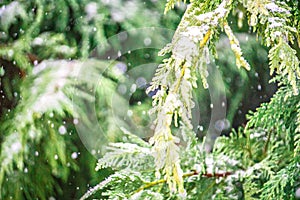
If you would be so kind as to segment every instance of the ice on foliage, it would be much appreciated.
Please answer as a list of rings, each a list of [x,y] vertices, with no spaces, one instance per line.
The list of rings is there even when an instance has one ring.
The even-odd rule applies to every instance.
[[[227,1],[222,1],[222,3],[218,6],[216,10],[207,13],[201,14],[200,15],[196,17],[199,21],[209,24],[212,26],[218,26],[219,22],[219,20],[225,17],[228,12],[228,9],[226,7],[228,3]]]
[[[266,133],[263,131],[259,132],[257,131],[252,133],[251,133],[249,137],[251,138],[249,139],[262,138],[260,137],[265,137]]]
[[[95,17],[97,14],[98,4],[95,2],[91,2],[87,4],[85,8],[85,12],[87,13],[87,19],[90,20],[94,18],[95,18]]]
[[[17,1],[14,1],[7,5],[3,5],[0,9],[0,23],[1,25],[5,30],[8,29],[9,25],[13,23],[17,20],[17,16],[21,16],[22,18],[26,18],[26,12],[22,4]]]
[[[269,17],[268,20],[269,24],[270,22],[269,27],[272,28],[282,27],[285,22],[285,20],[281,18],[277,17]]]
[[[277,12],[286,14],[290,14],[290,13],[287,9],[280,7],[276,4],[273,2],[267,4],[266,3],[265,8],[271,11],[272,12]]]
[[[177,58],[184,60],[185,60],[190,63],[192,63],[194,56],[199,54],[199,49],[197,44],[189,37],[184,36],[184,34],[183,34],[174,45],[173,48],[173,55]],[[186,35],[188,35],[189,36],[187,32]]]
[[[206,64],[209,63],[209,54],[207,44],[210,38],[211,31],[211,27],[218,26],[219,20],[227,14],[228,10],[225,8],[229,2],[223,1],[215,11],[198,15],[195,14],[192,6],[189,6],[174,36],[171,44],[166,46],[160,53],[161,56],[172,51],[172,57],[163,61],[165,62],[159,66],[150,86],[147,91],[150,92],[160,88],[153,97],[153,106],[152,113],[156,112],[157,116],[155,123],[155,134],[149,141],[153,146],[157,175],[160,175],[160,169],[165,175],[166,179],[171,191],[176,191],[178,186],[179,193],[184,194],[182,175],[182,171],[180,167],[179,148],[177,144],[180,140],[171,134],[171,128],[172,121],[177,126],[178,116],[181,117],[182,124],[189,129],[193,128],[190,120],[192,116],[191,111],[194,105],[191,92],[193,87],[197,87],[195,75],[195,66],[200,73],[203,80],[203,85],[206,85],[207,71]],[[169,92],[165,91],[167,87]]]
[[[33,40],[32,45],[35,46],[42,46],[44,42],[44,41],[41,37],[37,37]]]
[[[20,141],[18,141],[14,142],[11,146],[11,149],[12,153],[18,153],[21,149],[22,147],[22,143],[21,145]]]

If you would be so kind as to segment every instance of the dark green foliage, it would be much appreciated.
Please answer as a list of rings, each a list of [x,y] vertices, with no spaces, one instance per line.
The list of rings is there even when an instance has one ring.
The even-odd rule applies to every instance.
[[[95,172],[96,160],[85,148],[78,137],[73,122],[78,116],[85,117],[87,101],[94,99],[96,94],[97,119],[103,122],[101,125],[104,130],[109,130],[111,140],[115,141],[118,136],[116,122],[111,113],[107,108],[117,87],[116,82],[123,79],[108,69],[105,73],[105,78],[100,79],[105,87],[97,87],[95,94],[87,93],[87,87],[94,87],[105,68],[109,67],[109,63],[92,60],[86,62],[46,61],[50,59],[85,59],[90,57],[91,51],[96,49],[100,55],[110,50],[105,40],[116,33],[130,29],[160,24],[160,13],[157,9],[163,10],[163,3],[158,4],[150,2],[144,4],[140,1],[107,3],[99,1],[84,1],[70,0],[48,1],[32,1],[1,1],[0,28],[0,72],[1,110],[0,137],[1,147],[0,154],[1,165],[0,169],[1,189],[0,194],[1,198],[24,199],[22,198],[32,199],[36,198],[47,199],[52,196],[65,199],[72,199],[77,198],[86,190],[88,182],[93,179],[102,179],[110,171],[103,169],[100,174]],[[88,73],[80,83],[73,72],[78,72],[83,64],[88,66]],[[175,27],[173,23],[179,16],[173,11],[166,23],[170,27]],[[77,106],[74,110],[74,87],[79,87],[82,91],[77,90],[83,98],[77,98]],[[117,41],[110,48],[118,49],[121,41]],[[131,6],[131,13],[127,12],[127,6]],[[151,17],[156,11],[157,17]],[[120,126],[127,126],[121,121]],[[78,158],[71,158],[74,153]],[[126,17],[118,18],[117,14]],[[144,18],[148,19],[145,25]],[[142,14],[139,10],[145,10]],[[46,65],[46,69],[42,68]]]

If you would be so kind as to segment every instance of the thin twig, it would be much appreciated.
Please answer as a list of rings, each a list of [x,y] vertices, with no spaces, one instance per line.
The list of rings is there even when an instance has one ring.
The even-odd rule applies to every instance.
[[[266,157],[267,156],[268,146],[271,138],[272,130],[270,130],[269,134],[268,132],[267,140],[264,146],[263,153],[264,156]]]
[[[166,179],[161,179],[156,181],[155,181],[147,183],[147,184],[134,191],[133,194],[137,193],[141,191],[154,186],[159,184],[167,182],[166,181]],[[234,174],[231,172],[225,172],[223,173],[210,173],[200,174],[204,177],[211,178],[219,178],[228,176]],[[191,171],[193,172],[190,172],[183,174],[183,177],[189,177],[199,175],[200,173],[196,171]]]
[[[182,68],[180,76],[178,81],[173,92],[176,93],[177,93],[178,90],[180,85],[185,73],[186,65],[184,64]]]

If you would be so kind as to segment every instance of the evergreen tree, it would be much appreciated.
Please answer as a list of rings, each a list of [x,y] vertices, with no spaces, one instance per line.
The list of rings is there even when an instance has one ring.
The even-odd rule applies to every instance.
[[[187,3],[176,0],[160,1],[115,0],[111,1],[78,0],[38,1],[4,1],[0,2],[0,182],[0,199],[73,199],[94,197],[116,199],[297,199],[300,185],[299,172],[300,130],[299,61],[300,32],[300,5],[298,1],[280,0],[192,0]],[[143,106],[131,106],[135,118],[143,121],[142,112],[148,108],[153,118],[154,133],[151,138],[141,138],[127,128],[126,121],[110,110],[110,101],[118,88],[118,82],[126,78],[114,69],[123,61],[137,65],[144,62],[144,50],[122,56],[113,62],[90,58],[94,50],[103,57],[112,50],[119,51],[122,41],[109,43],[106,39],[120,32],[146,26],[160,26],[177,29],[171,42],[155,56],[156,51],[148,51],[151,55],[149,61],[161,61],[147,91],[152,98],[152,108],[147,97],[132,97],[131,102],[143,98]],[[206,116],[200,120],[204,127],[199,131],[192,122],[194,106],[198,98],[202,104],[210,104],[206,89],[214,86],[214,72],[211,65],[218,65],[225,83],[228,100],[228,126],[239,127],[219,137],[203,134],[208,127],[210,118]],[[79,117],[88,125],[85,131],[89,133],[91,127],[87,102],[95,102],[96,118],[104,124],[102,133],[113,140],[106,147],[106,153],[99,160],[95,171],[97,151],[92,155],[85,149],[77,135],[76,125]],[[247,97],[256,102],[242,109],[254,109],[258,103],[264,102],[254,111],[248,111],[246,124],[242,125],[240,102],[247,103]],[[252,95],[252,86],[259,89],[259,95],[267,93],[265,97],[259,98]],[[101,74],[102,86],[91,90],[99,78]],[[199,110],[207,116],[210,111],[202,105]],[[256,79],[261,79],[262,85],[256,86]],[[177,20],[185,8],[180,24]],[[152,17],[158,13],[166,13],[160,17]],[[250,55],[253,51],[257,51],[256,56]],[[145,33],[141,32],[139,37],[143,38]],[[101,138],[95,139],[96,146]],[[75,95],[80,97],[73,102]],[[85,66],[88,70],[80,71]]]
[[[156,116],[154,135],[148,143],[126,132],[130,142],[111,143],[107,154],[98,161],[97,169],[110,167],[116,172],[87,192],[81,199],[86,199],[99,190],[111,199],[176,199],[180,198],[193,199],[296,199],[295,191],[299,186],[299,132],[300,128],[299,91],[299,79],[300,75],[299,58],[299,2],[293,1],[270,1],[250,0],[246,1],[218,0],[216,1],[193,1],[188,5],[171,43],[161,50],[160,55],[169,55],[158,68],[150,86],[148,92],[159,90],[153,97],[153,107],[150,112]],[[278,83],[279,89],[268,103],[264,103],[254,112],[250,112],[246,126],[232,132],[229,137],[222,136],[217,139],[211,152],[205,152],[205,139],[199,141],[195,136],[191,123],[193,103],[192,92],[193,88],[197,88],[196,80],[200,77],[204,88],[208,88],[207,75],[207,66],[210,52],[217,58],[216,45],[222,30],[227,36],[236,59],[236,66],[242,70],[250,70],[250,66],[244,57],[238,40],[228,23],[229,14],[240,11],[239,16],[247,16],[247,21],[250,27],[257,35],[262,44],[270,48],[268,53],[270,72],[274,76],[271,81]],[[165,13],[172,9],[177,1],[169,0],[166,5]],[[185,147],[181,147],[179,137],[187,143]]]

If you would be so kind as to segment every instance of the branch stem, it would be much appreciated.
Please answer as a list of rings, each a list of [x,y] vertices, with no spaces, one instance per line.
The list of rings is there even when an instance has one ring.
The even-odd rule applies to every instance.
[[[164,183],[168,180],[165,179],[162,179],[147,183],[143,186],[133,192],[133,194],[137,193],[141,191],[149,188],[159,184]],[[219,178],[228,176],[234,174],[231,172],[225,172],[223,173],[208,173],[202,174],[202,177],[213,178]],[[199,175],[200,173],[196,171],[190,171],[192,172],[188,172],[184,174],[183,173],[183,177],[189,177]]]

